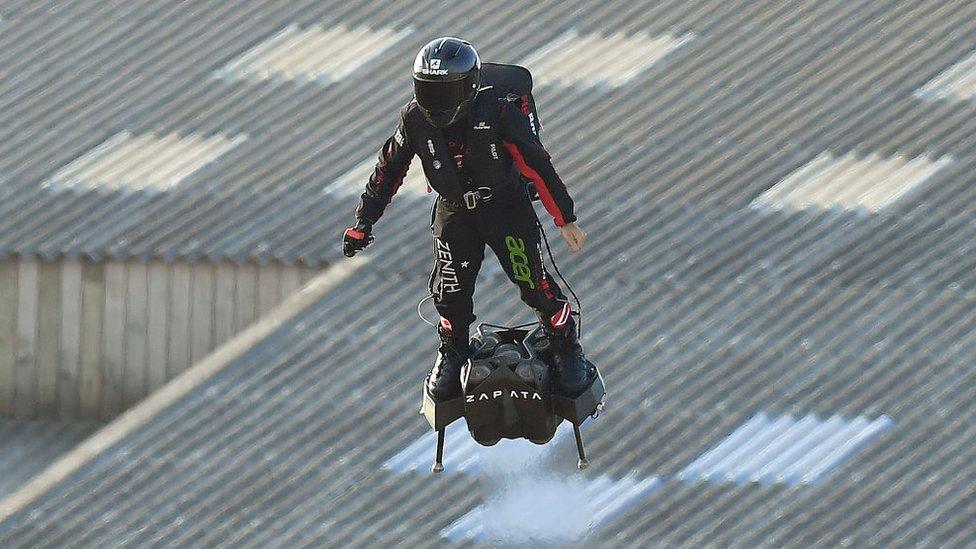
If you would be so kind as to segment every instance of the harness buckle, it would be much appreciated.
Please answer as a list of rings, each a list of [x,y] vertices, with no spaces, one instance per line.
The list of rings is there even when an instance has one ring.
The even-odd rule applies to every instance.
[[[465,192],[462,196],[464,200],[464,204],[467,209],[472,210],[476,208],[481,201],[485,202],[490,201],[493,195],[491,187],[479,187],[478,189]]]

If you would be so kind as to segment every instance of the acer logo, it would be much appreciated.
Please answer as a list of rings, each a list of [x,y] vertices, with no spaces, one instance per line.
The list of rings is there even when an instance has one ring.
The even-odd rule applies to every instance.
[[[535,289],[535,284],[532,278],[532,274],[525,248],[525,244],[523,239],[512,236],[507,236],[505,240],[506,246],[509,252],[509,256],[515,279],[526,283],[530,289]]]
[[[535,400],[542,401],[541,395],[537,392],[510,390],[507,395],[501,390],[495,390],[490,393],[484,392],[476,394],[465,395],[465,403],[474,403],[484,401],[496,400],[505,396],[512,399],[529,400]]]

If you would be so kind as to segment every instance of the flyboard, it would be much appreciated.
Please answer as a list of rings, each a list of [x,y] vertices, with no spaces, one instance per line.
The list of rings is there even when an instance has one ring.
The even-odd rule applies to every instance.
[[[431,472],[438,473],[444,470],[443,461],[445,428],[463,417],[473,439],[481,445],[492,446],[502,438],[515,439],[523,438],[540,445],[548,443],[553,437],[559,424],[565,420],[573,425],[579,458],[578,467],[582,470],[588,466],[579,427],[590,417],[596,418],[603,409],[605,390],[603,379],[596,367],[590,364],[595,374],[585,389],[574,395],[563,394],[556,388],[552,355],[552,345],[541,327],[509,327],[481,324],[471,342],[474,353],[462,368],[461,381],[463,392],[461,397],[437,403],[422,388],[423,400],[421,412],[437,434],[436,456]]]

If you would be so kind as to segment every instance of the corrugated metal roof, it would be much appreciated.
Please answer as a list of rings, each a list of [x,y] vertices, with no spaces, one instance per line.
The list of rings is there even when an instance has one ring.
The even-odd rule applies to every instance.
[[[530,55],[521,62],[532,68],[533,78],[535,83],[567,86],[620,87],[637,77],[645,70],[692,39],[692,35],[677,37],[666,34],[656,37],[640,33],[631,36],[620,32],[609,34],[580,34],[574,29],[570,29]]]
[[[972,100],[976,95],[976,50],[971,55],[954,65],[948,68],[926,84],[916,92],[920,97],[935,100]]]
[[[164,136],[146,135],[135,136],[126,130],[109,139],[81,157],[64,167],[43,183],[44,186],[65,187],[81,186],[88,187],[104,186],[114,190],[129,188],[137,190],[166,190],[179,184],[184,179],[227,152],[247,137],[241,135],[231,139],[218,135],[203,138],[193,135],[183,137],[173,134]]]
[[[295,25],[290,25],[264,42],[256,46],[218,71],[221,76],[262,80],[276,79],[320,82],[324,84],[343,80],[362,68],[397,42],[411,33],[409,28],[398,31],[383,29],[376,31],[366,28],[348,28],[342,24],[327,28],[317,25],[302,29]]]
[[[84,422],[65,422],[22,420],[8,420],[0,418],[0,499],[10,494],[26,481],[37,474],[76,444],[97,430],[99,424]]]
[[[860,416],[848,420],[838,415],[822,421],[814,414],[798,419],[788,415],[773,419],[762,412],[738,428],[717,446],[702,455],[679,473],[679,478],[686,481],[733,482],[744,484],[751,482],[766,484],[777,482],[794,485],[816,482],[864,445],[889,428],[894,421],[885,414],[872,422]]]
[[[607,378],[608,410],[588,431],[589,479],[661,479],[650,496],[599,527],[586,543],[652,546],[967,546],[976,543],[972,482],[976,474],[976,164],[976,105],[918,98],[915,91],[970,54],[976,41],[976,4],[959,1],[671,2],[592,3],[569,9],[558,3],[460,4],[454,11],[421,1],[399,11],[368,2],[203,2],[191,9],[157,1],[129,3],[125,17],[92,17],[110,4],[72,3],[53,15],[32,1],[0,8],[17,40],[0,31],[0,67],[19,59],[4,49],[60,25],[45,49],[58,48],[100,31],[89,52],[130,40],[116,67],[154,67],[154,74],[101,90],[115,99],[100,135],[83,132],[78,117],[65,117],[63,135],[30,125],[48,160],[18,164],[0,155],[0,167],[23,187],[120,131],[248,135],[248,140],[169,194],[156,198],[78,193],[56,215],[18,194],[5,203],[1,224],[52,254],[66,238],[42,231],[55,218],[66,225],[100,211],[128,211],[127,227],[83,228],[73,251],[339,261],[334,235],[352,216],[350,199],[312,200],[324,180],[343,175],[384,139],[410,86],[390,75],[404,74],[422,38],[450,32],[473,40],[486,60],[520,61],[566,32],[696,36],[623,86],[597,90],[541,83],[536,89],[548,145],[577,202],[581,223],[592,235],[587,253],[571,257],[557,241],[557,258],[584,301],[584,344]],[[0,545],[383,546],[452,546],[443,532],[486,501],[484,477],[394,470],[382,466],[427,431],[417,411],[421,378],[433,357],[434,334],[412,316],[430,271],[427,195],[395,199],[368,252],[373,261],[263,343],[0,526]],[[810,485],[684,482],[678,474],[758,415],[892,418],[893,424]],[[325,88],[306,85],[183,79],[176,70],[211,72],[286,26],[318,24],[415,29],[418,44],[401,43],[357,80]],[[763,211],[749,208],[755,198],[825,151],[836,157],[953,158],[954,162],[877,214],[862,215],[842,209]],[[487,266],[478,293],[479,315],[492,322],[529,318],[511,286]],[[557,445],[547,459],[548,473],[569,475],[575,463],[573,445]],[[67,89],[98,89],[99,79],[78,77]],[[31,70],[38,74],[63,62],[53,55]],[[76,148],[72,156],[50,147],[57,139]],[[2,97],[26,94],[1,81]],[[23,250],[21,240],[3,239],[7,250]],[[3,147],[34,146],[15,138]]]
[[[950,156],[932,160],[924,156],[908,160],[900,157],[883,158],[875,154],[862,159],[851,153],[837,159],[826,151],[763,193],[752,204],[756,206],[768,206],[778,209],[791,207],[800,208],[816,207],[853,209],[868,212],[879,212],[915,189],[924,185],[928,179],[953,162]]]

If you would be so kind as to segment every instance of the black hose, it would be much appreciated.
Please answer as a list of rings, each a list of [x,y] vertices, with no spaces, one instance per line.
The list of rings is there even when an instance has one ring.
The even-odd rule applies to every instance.
[[[536,213],[536,222],[541,234],[551,263],[560,280],[574,299],[577,306],[577,310],[574,314],[578,316],[577,325],[577,337],[582,338],[582,309],[580,300],[572,287],[561,273],[555,260],[544,228]],[[534,207],[533,212],[535,213]]]
[[[419,301],[417,305],[417,313],[421,320],[432,327],[436,327],[438,325],[431,322],[426,319],[423,314],[421,309],[424,303],[429,300],[431,300],[435,297],[433,295],[429,295]]]
[[[546,248],[549,259],[554,269],[560,280],[574,299],[577,306],[577,310],[574,314],[578,316],[577,325],[577,337],[582,338],[582,310],[581,303],[579,298],[571,286],[562,274],[555,260],[548,241],[545,229],[535,210],[531,203],[532,199],[529,185],[525,185],[526,196],[530,199],[530,208],[535,216],[536,224],[539,230]]]
[[[538,321],[531,322],[512,326],[505,326],[488,323],[482,323],[479,325],[504,330],[514,330],[527,328],[538,324]]]

